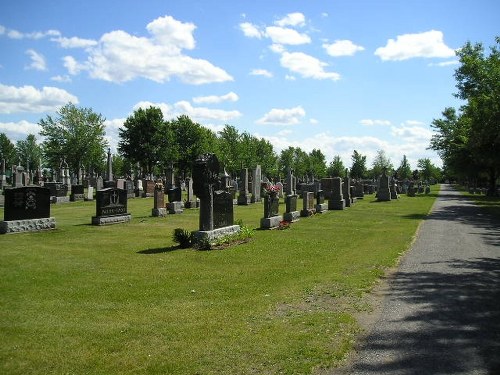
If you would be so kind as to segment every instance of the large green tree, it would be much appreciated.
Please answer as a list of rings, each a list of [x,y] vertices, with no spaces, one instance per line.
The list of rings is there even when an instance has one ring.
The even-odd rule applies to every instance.
[[[365,177],[367,172],[366,161],[367,157],[363,155],[362,155],[356,150],[354,150],[352,156],[351,155],[352,162],[351,171],[350,169],[350,174],[352,178],[361,179]]]
[[[10,167],[17,164],[19,161],[17,155],[15,146],[12,142],[6,135],[5,133],[0,133],[0,163],[2,163],[5,159],[6,169],[10,171]]]
[[[153,174],[161,159],[168,159],[164,154],[169,146],[169,136],[161,108],[151,106],[146,109],[140,108],[134,111],[134,113],[125,120],[124,125],[119,131],[119,137],[118,150],[123,156],[134,164],[138,162],[144,174]]]
[[[373,161],[372,166],[371,174],[373,178],[378,178],[382,173],[385,168],[387,174],[388,174],[392,173],[393,167],[393,166],[390,159],[386,154],[384,150],[378,150],[376,156]]]
[[[326,172],[327,168],[326,163],[326,158],[322,151],[318,149],[314,149],[308,154],[309,164],[309,173],[308,173],[310,177],[320,179],[326,176]]]
[[[76,172],[80,167],[91,168],[100,168],[105,157],[105,151],[107,144],[105,137],[105,128],[104,124],[105,118],[100,114],[96,113],[90,108],[78,107],[71,103],[68,103],[60,109],[55,117],[48,115],[45,119],[41,119],[38,124],[42,127],[40,133],[45,139],[42,145],[45,157],[49,165],[53,168],[58,168],[62,159],[65,159],[71,171]]]
[[[327,169],[327,172],[328,176],[333,177],[343,177],[345,174],[345,169],[346,169],[340,156],[339,155],[335,155],[333,159],[330,163]]]
[[[439,180],[441,176],[441,172],[439,168],[434,165],[429,158],[423,158],[418,160],[417,164],[421,178],[428,181],[431,179]]]
[[[220,162],[224,167],[229,174],[236,176],[241,167],[240,154],[240,135],[238,130],[233,126],[226,124],[223,130],[218,132],[218,147],[219,153],[217,154]]]
[[[198,156],[205,153],[216,151],[217,143],[217,139],[215,133],[199,124],[194,122],[186,115],[181,115],[176,119],[169,122],[167,124],[172,133],[173,137],[170,147],[174,148],[172,155],[177,163],[177,167],[182,177],[184,178],[191,173],[192,167]]]
[[[42,149],[40,145],[38,145],[35,135],[29,134],[25,140],[18,140],[16,143],[16,151],[18,159],[22,162],[23,166],[32,170],[39,169],[37,168],[42,166],[40,165],[42,157]]]
[[[406,156],[404,154],[399,167],[397,170],[397,175],[399,179],[410,179],[412,176],[412,172],[410,164]]]
[[[455,73],[458,91],[457,97],[467,102],[462,108],[462,115],[468,119],[470,126],[468,142],[468,147],[476,164],[489,175],[489,194],[494,195],[496,191],[496,181],[500,173],[500,37],[495,37],[496,44],[490,48],[490,53],[486,54],[482,43],[473,44],[468,41],[457,53],[460,63]]]

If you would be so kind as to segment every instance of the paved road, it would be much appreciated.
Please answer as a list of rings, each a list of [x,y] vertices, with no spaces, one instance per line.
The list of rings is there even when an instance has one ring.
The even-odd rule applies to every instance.
[[[464,198],[449,185],[442,185],[440,194],[428,218],[422,224],[413,247],[402,260],[397,272],[390,279],[378,318],[361,344],[350,366],[333,374],[500,374],[500,222],[486,215],[476,206]]]

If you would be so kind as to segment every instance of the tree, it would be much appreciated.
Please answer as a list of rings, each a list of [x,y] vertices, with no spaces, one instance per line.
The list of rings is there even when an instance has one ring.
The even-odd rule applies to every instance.
[[[223,130],[218,133],[218,150],[219,148],[218,158],[221,164],[225,167],[227,172],[232,175],[235,176],[241,168],[240,155],[240,135],[237,129],[233,126],[226,124]]]
[[[455,73],[458,91],[456,96],[467,102],[462,108],[462,115],[466,117],[470,124],[470,129],[468,141],[468,147],[476,164],[489,174],[489,195],[496,195],[496,181],[500,173],[500,37],[496,36],[495,40],[496,44],[490,48],[490,54],[486,56],[482,43],[473,44],[467,42],[457,53],[460,63]]]
[[[431,179],[439,180],[441,176],[441,172],[439,168],[434,165],[429,158],[423,158],[418,160],[418,164],[417,164],[421,178],[428,181]]]
[[[167,125],[171,130],[173,137],[171,145],[175,151],[171,154],[177,162],[177,168],[184,179],[191,170],[196,159],[202,154],[215,151],[217,140],[215,133],[197,123],[195,123],[186,115],[180,115],[177,119],[170,121]]]
[[[314,149],[308,154],[309,164],[309,175],[313,178],[322,178],[326,176],[326,168],[327,170],[326,162],[326,158],[324,154],[318,149]]]
[[[151,106],[146,109],[139,108],[130,116],[125,121],[123,128],[119,130],[119,134],[120,140],[118,144],[118,151],[127,159],[134,163],[138,163],[142,169],[146,174],[152,174],[160,159],[165,158],[164,153],[169,145],[169,137],[161,109],[156,107]]]
[[[403,158],[399,167],[397,170],[397,175],[399,179],[410,179],[412,175],[412,171],[406,155],[403,155]]]
[[[262,169],[262,174],[269,176],[276,176],[279,174],[278,171],[277,162],[278,158],[275,152],[272,144],[267,140],[261,138],[256,141],[256,151],[258,159]]]
[[[389,158],[386,156],[385,151],[381,150],[378,150],[375,158],[372,165],[372,169],[371,173],[373,178],[378,178],[382,173],[385,168],[388,174],[392,173],[393,166]]]
[[[11,141],[6,135],[5,133],[0,133],[0,163],[2,163],[5,159],[6,169],[9,169],[13,165],[17,165],[18,161],[15,145]]]
[[[327,174],[331,177],[343,177],[345,173],[345,167],[341,158],[339,155],[336,155],[330,163],[327,169]]]
[[[367,172],[366,163],[366,156],[364,156],[359,153],[355,150],[354,150],[352,155],[351,157],[352,161],[351,172],[350,170],[351,176],[351,177],[357,179],[361,179],[365,177]]]
[[[60,165],[61,160],[65,159],[71,170],[76,172],[81,167],[99,168],[105,158],[105,151],[107,144],[105,137],[105,129],[104,124],[105,118],[100,114],[95,113],[91,108],[78,107],[71,103],[68,103],[59,110],[55,118],[48,116],[44,119],[41,119],[38,123],[41,127],[40,135],[44,136],[45,140],[42,144],[44,155],[50,166],[57,169]]]
[[[29,134],[25,140],[20,140],[16,142],[16,152],[18,158],[25,167],[31,170],[39,169],[37,168],[42,166],[40,165],[42,156],[42,148],[37,144],[35,135]]]

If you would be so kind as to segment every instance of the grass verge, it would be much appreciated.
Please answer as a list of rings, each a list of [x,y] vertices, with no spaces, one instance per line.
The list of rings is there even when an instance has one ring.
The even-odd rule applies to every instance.
[[[173,229],[197,230],[199,210],[185,210],[183,214],[163,218],[151,217],[152,198],[129,200],[130,223],[101,227],[90,226],[91,216],[95,214],[95,203],[83,202],[52,206],[51,213],[58,223],[55,231],[0,236],[0,335],[0,372],[10,374],[41,373],[108,374],[143,374],[147,373],[190,374],[304,374],[340,363],[351,348],[359,326],[354,317],[357,312],[370,309],[363,298],[386,269],[392,266],[411,243],[419,223],[428,213],[437,193],[387,202],[376,202],[372,195],[343,211],[332,211],[302,219],[286,230],[256,231],[249,242],[221,250],[203,251],[179,248],[172,240]],[[256,228],[263,213],[263,205],[235,206],[235,218],[250,227]]]

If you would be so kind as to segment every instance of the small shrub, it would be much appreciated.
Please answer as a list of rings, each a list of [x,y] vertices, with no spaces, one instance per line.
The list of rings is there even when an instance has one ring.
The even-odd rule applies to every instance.
[[[187,230],[181,228],[178,228],[174,229],[173,237],[173,241],[177,243],[178,243],[180,248],[188,248],[192,246],[193,238],[193,236],[191,232]]]

